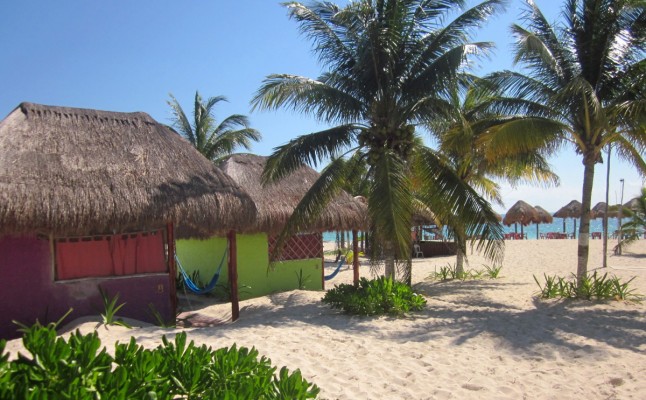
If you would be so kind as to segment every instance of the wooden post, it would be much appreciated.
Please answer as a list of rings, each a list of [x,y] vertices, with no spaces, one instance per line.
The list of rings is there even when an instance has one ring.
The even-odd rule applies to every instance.
[[[236,234],[234,230],[231,230],[228,235],[229,256],[228,265],[228,271],[231,297],[232,315],[232,321],[236,321],[239,317],[239,302],[238,285],[237,262],[237,249]]]
[[[176,255],[175,247],[174,228],[172,223],[168,223],[166,228],[167,232],[168,263],[169,275],[169,295],[171,299],[172,317],[174,318],[177,314],[177,308],[178,302],[176,288],[176,274],[177,276],[175,261],[175,253]]]
[[[359,258],[358,243],[358,239],[357,230],[352,230],[353,250],[353,279],[354,285],[359,285]]]
[[[325,257],[323,245],[323,241],[322,232],[321,235],[321,247],[322,251],[321,260],[321,274],[322,290],[325,290]]]

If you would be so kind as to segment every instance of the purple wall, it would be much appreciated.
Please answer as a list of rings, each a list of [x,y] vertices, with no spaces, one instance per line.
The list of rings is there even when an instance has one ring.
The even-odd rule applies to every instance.
[[[0,238],[0,338],[11,338],[19,336],[16,325],[10,321],[15,320],[30,326],[37,318],[42,324],[57,320],[72,307],[74,312],[63,321],[63,325],[79,317],[89,315],[98,315],[105,309],[98,289],[99,285],[112,297],[119,292],[119,303],[128,303],[117,313],[117,317],[127,317],[154,323],[155,321],[149,311],[148,303],[152,303],[165,319],[169,321],[175,318],[170,295],[170,280],[168,274],[154,274],[150,275],[112,278],[89,278],[70,281],[54,282],[49,241],[32,236],[26,237],[15,237],[5,236]]]

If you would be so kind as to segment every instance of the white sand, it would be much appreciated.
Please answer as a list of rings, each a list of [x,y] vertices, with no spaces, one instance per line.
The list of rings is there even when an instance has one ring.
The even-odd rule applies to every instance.
[[[571,398],[604,399],[644,399],[646,393],[646,304],[614,301],[602,304],[583,301],[545,301],[534,298],[538,288],[532,277],[554,274],[568,276],[576,270],[576,241],[572,240],[508,241],[501,279],[438,283],[426,279],[435,269],[454,262],[453,256],[414,260],[413,272],[415,287],[429,298],[427,310],[402,319],[349,317],[320,304],[321,292],[294,291],[241,302],[241,319],[234,323],[210,327],[187,329],[189,338],[216,348],[231,345],[254,346],[276,365],[301,370],[305,378],[319,385],[322,399],[537,399]],[[620,257],[609,256],[609,272],[626,279],[636,276],[632,284],[641,294],[646,294],[646,240],[641,240]],[[131,330],[117,327],[99,327],[99,335],[110,351],[114,341],[126,342],[132,334],[143,345],[154,347],[161,343],[161,334],[172,335],[179,330],[145,326]],[[230,317],[230,304],[198,306],[193,302],[194,311],[206,319],[225,319]],[[601,240],[591,241],[590,271],[601,265]],[[95,329],[97,320],[77,320],[68,330],[78,327],[83,331]],[[352,281],[352,271],[345,269],[326,286]],[[470,267],[481,269],[484,262],[479,256],[470,255]],[[19,339],[8,343],[8,350],[15,352],[21,348]],[[361,276],[370,275],[366,266]]]

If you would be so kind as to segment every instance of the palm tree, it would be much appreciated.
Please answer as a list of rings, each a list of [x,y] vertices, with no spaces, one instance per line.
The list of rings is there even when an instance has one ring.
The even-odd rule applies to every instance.
[[[502,256],[502,229],[488,202],[460,180],[436,153],[416,140],[416,125],[428,122],[435,112],[435,97],[465,64],[469,57],[483,54],[491,47],[491,43],[469,43],[470,32],[502,7],[503,0],[488,0],[460,14],[442,28],[437,28],[464,5],[464,1],[382,0],[352,1],[342,8],[327,2],[314,2],[309,7],[296,2],[286,3],[290,16],[299,23],[301,32],[314,42],[314,48],[327,71],[316,79],[284,74],[268,76],[252,101],[254,108],[275,109],[285,106],[314,116],[333,127],[317,132],[303,135],[278,148],[270,158],[265,173],[267,181],[281,178],[303,164],[316,165],[334,157],[299,205],[283,235],[307,227],[307,223],[343,185],[346,178],[354,173],[357,163],[337,161],[349,155],[368,164],[368,209],[372,242],[385,259],[385,276],[394,277],[396,266],[402,266],[404,279],[410,281],[411,251],[411,220],[417,199],[437,214],[462,221],[466,230],[477,234],[483,239],[477,243],[491,257]]]
[[[218,125],[213,115],[215,105],[223,101],[228,101],[222,96],[211,97],[204,103],[198,91],[196,90],[192,121],[189,120],[176,98],[171,94],[168,103],[171,108],[173,116],[172,126],[183,136],[202,154],[208,159],[216,163],[224,157],[233,153],[238,146],[250,150],[252,141],[258,142],[261,138],[261,134],[256,130],[249,127],[249,122],[246,116],[235,114],[224,119]]]
[[[639,239],[642,234],[646,233],[646,187],[641,189],[640,196],[636,198],[635,207],[631,209],[629,208],[623,207],[622,211],[630,220],[622,225],[621,229],[624,236],[621,242],[617,247],[623,247],[628,245]]]
[[[491,131],[493,139],[488,158],[498,157],[518,148],[538,148],[548,153],[554,153],[566,144],[572,145],[577,153],[581,155],[584,168],[582,191],[582,211],[578,250],[577,276],[579,285],[587,273],[591,196],[596,163],[602,162],[602,149],[612,143],[619,156],[632,163],[642,174],[646,174],[646,164],[642,156],[646,143],[646,104],[644,100],[646,68],[644,57],[646,49],[646,13],[644,0],[566,0],[563,8],[561,24],[550,24],[533,1],[527,0],[528,5],[522,17],[528,26],[513,25],[512,30],[516,38],[515,61],[523,65],[525,73],[505,71],[494,75],[493,80],[507,89],[513,98],[501,103],[501,108],[510,114],[515,112],[525,115]]]
[[[429,128],[438,141],[440,152],[448,159],[448,163],[463,182],[475,188],[489,200],[503,206],[499,185],[495,181],[505,180],[510,182],[513,186],[522,182],[547,186],[558,185],[559,179],[551,170],[543,155],[534,151],[524,151],[520,149],[515,153],[509,153],[491,160],[486,157],[488,144],[486,140],[488,131],[493,127],[505,123],[515,117],[502,115],[491,109],[502,99],[499,90],[487,80],[472,76],[463,75],[459,80],[454,81],[438,101],[437,108],[437,116],[432,122]],[[454,227],[448,224],[454,234],[457,246],[457,256],[456,269],[458,273],[463,273],[463,263],[466,256],[466,237],[459,225]]]

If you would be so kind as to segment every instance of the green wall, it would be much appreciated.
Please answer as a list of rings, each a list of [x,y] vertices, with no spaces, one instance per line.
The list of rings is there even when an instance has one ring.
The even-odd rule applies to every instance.
[[[287,291],[299,288],[299,276],[302,270],[302,288],[308,290],[322,290],[321,259],[315,259],[293,260],[275,263],[270,268],[268,254],[268,242],[266,233],[252,235],[237,235],[238,276],[239,292],[240,299],[245,299],[262,296],[276,292]],[[178,240],[176,244],[177,254],[181,264],[189,274],[196,270],[200,272],[201,279],[205,284],[209,281],[215,272],[225,251],[227,244],[226,238],[220,237],[215,237],[204,240]],[[228,285],[226,259],[217,285],[223,287]],[[215,293],[223,290],[219,287]]]

